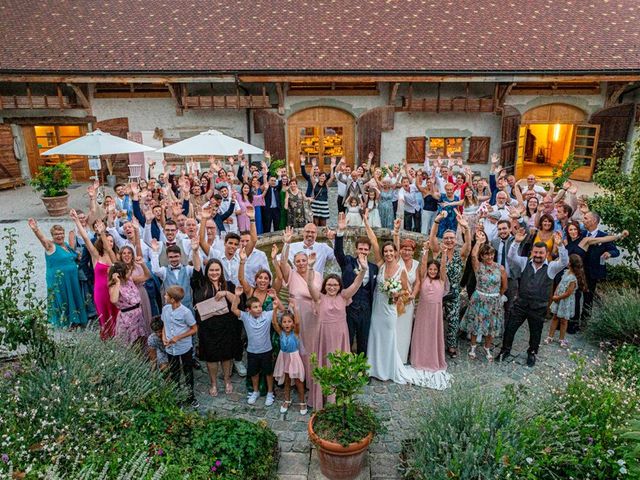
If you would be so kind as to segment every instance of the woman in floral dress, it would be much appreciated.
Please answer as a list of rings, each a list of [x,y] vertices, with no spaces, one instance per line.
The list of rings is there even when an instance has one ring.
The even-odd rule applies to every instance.
[[[295,178],[290,180],[288,191],[286,193],[284,204],[284,208],[288,211],[287,218],[287,225],[293,228],[303,228],[307,222],[305,214],[305,202],[306,200],[303,193],[299,190],[297,181]]]
[[[504,314],[502,297],[507,287],[507,278],[505,268],[495,262],[495,250],[488,242],[485,234],[481,231],[476,231],[476,243],[471,253],[472,263],[477,280],[477,287],[470,300],[469,306],[462,321],[462,329],[467,331],[471,336],[471,348],[469,352],[469,358],[476,358],[476,344],[478,337],[484,337],[484,348],[487,360],[492,362],[491,346],[493,337],[500,335]]]
[[[128,345],[132,345],[136,343],[141,343],[146,337],[146,332],[143,312],[140,304],[141,300],[140,293],[137,286],[132,279],[128,268],[124,262],[116,262],[109,268],[109,293],[111,302],[119,309],[115,331],[115,336],[123,341]]]

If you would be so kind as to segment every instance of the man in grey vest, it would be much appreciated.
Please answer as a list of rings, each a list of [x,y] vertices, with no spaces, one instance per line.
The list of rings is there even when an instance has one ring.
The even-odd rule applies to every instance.
[[[559,253],[559,258],[551,262],[547,262],[547,245],[543,242],[538,242],[533,245],[530,259],[519,255],[520,244],[526,237],[526,230],[522,227],[515,236],[515,239],[509,249],[508,260],[522,271],[520,278],[518,295],[506,324],[501,350],[495,360],[501,361],[509,356],[515,335],[520,326],[527,320],[529,328],[529,344],[527,360],[527,366],[531,367],[535,365],[544,322],[555,276],[568,265],[568,253],[562,242],[562,236],[558,231],[554,235],[554,243]]]

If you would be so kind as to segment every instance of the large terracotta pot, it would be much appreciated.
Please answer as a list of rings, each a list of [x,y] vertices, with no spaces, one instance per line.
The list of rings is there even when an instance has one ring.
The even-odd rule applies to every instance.
[[[308,432],[310,440],[318,447],[318,453],[321,471],[326,477],[332,480],[351,480],[356,478],[362,470],[368,452],[368,448],[373,438],[373,433],[369,433],[366,437],[358,442],[353,443],[345,447],[337,443],[322,439],[314,432],[313,425],[316,416],[315,412],[311,417],[308,426]]]
[[[61,196],[51,197],[41,197],[49,215],[53,217],[58,217],[66,215],[69,211],[68,206],[68,193]]]

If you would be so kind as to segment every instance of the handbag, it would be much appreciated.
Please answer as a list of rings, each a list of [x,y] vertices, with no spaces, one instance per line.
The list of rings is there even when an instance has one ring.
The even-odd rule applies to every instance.
[[[206,320],[212,317],[229,313],[228,305],[226,299],[218,300],[216,300],[214,296],[196,304],[195,307],[196,310],[200,316],[200,321]]]

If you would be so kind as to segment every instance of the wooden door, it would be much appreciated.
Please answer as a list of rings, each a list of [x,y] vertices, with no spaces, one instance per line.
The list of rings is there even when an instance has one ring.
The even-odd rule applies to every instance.
[[[321,170],[328,172],[330,168],[330,160],[333,155],[339,159],[344,156],[349,165],[354,166],[354,118],[346,112],[333,108],[318,107],[304,110],[296,113],[288,118],[288,149],[289,155],[288,162],[293,163],[296,172],[300,172],[300,155],[305,156],[309,161],[315,157]]]
[[[406,149],[405,158],[408,163],[418,163],[422,164],[424,162],[426,149],[426,137],[406,137]]]
[[[468,163],[484,164],[488,163],[489,158],[490,144],[491,137],[470,137]]]
[[[286,160],[287,154],[285,128],[285,119],[277,113],[264,110],[254,110],[254,129],[255,133],[260,133],[264,135],[264,149],[270,152],[272,159],[281,159]],[[288,160],[292,161],[293,159]]]
[[[20,167],[14,153],[14,139],[11,126],[7,124],[0,125],[0,184],[4,184],[8,183],[14,185],[16,180],[21,180],[21,174]]]
[[[572,151],[575,159],[580,165],[571,176],[572,179],[584,181],[591,181],[592,176],[596,161],[596,157],[599,133],[600,129],[600,125],[576,125],[573,141]]]
[[[380,165],[381,159],[381,135],[383,131],[391,131],[394,127],[394,121],[395,109],[393,105],[372,108],[364,113],[358,118],[357,126],[359,163],[366,162],[370,152],[374,152],[374,165]]]
[[[511,174],[513,174],[516,162],[519,130],[521,116],[516,108],[509,106],[505,106],[503,111],[502,124],[501,149],[501,165]]]
[[[49,125],[23,126],[23,133],[31,175],[35,175],[41,166],[52,165],[63,162],[70,167],[75,181],[88,181],[91,173],[88,167],[87,157],[78,155],[64,155],[44,156],[43,153],[54,147],[79,137],[85,135],[87,131],[87,125],[78,124],[76,125]]]
[[[604,109],[594,113],[590,118],[588,123],[594,125],[600,125],[600,128],[596,151],[596,159],[605,158],[609,156],[617,142],[626,142],[630,127],[634,117],[635,105],[631,103],[616,106]]]

